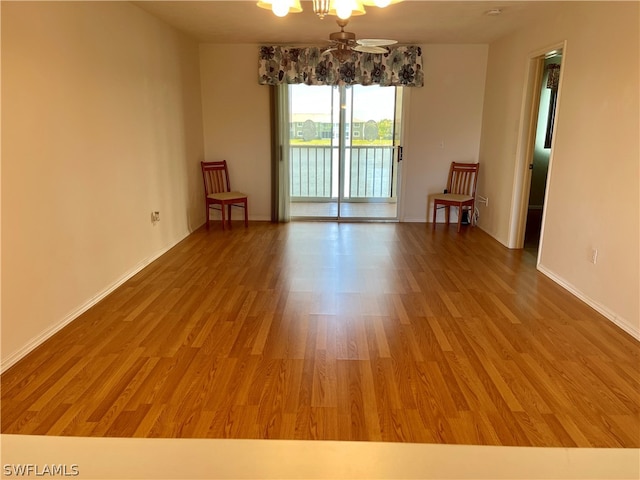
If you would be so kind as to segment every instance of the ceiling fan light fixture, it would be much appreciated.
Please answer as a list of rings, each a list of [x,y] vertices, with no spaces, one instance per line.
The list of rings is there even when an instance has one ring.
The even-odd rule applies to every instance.
[[[332,53],[333,55],[338,61],[341,64],[346,62],[352,58],[352,53],[350,49],[345,47],[340,48],[340,47],[333,52]]]
[[[313,11],[320,19],[324,19],[325,16],[330,13],[331,1],[329,0],[313,0]]]
[[[256,5],[260,8],[271,10],[275,15],[281,17],[286,16],[287,13],[298,13],[302,12],[302,8],[299,0],[259,0]]]
[[[384,8],[388,6],[394,4],[399,3],[403,0],[362,0],[362,3],[366,6],[373,6],[381,8]]]
[[[362,0],[331,0],[330,10],[327,14],[337,16],[342,19],[345,20],[349,19],[352,16],[358,16],[366,14],[366,11]]]
[[[312,6],[314,12],[321,20],[327,15],[334,15],[344,20],[348,19],[352,16],[363,15],[367,13],[364,7],[363,0],[312,0]],[[271,10],[276,16],[283,17],[290,13],[299,13],[303,11],[300,0],[259,0],[256,4],[259,8]],[[401,0],[374,0],[379,1],[394,3]],[[372,3],[373,0],[366,0]]]
[[[340,18],[345,20],[351,17],[351,14],[354,9],[355,3],[349,0],[335,0],[335,5],[336,15]]]
[[[275,15],[279,17],[283,17],[287,15],[289,11],[289,4],[288,0],[274,0],[272,4],[272,11]]]

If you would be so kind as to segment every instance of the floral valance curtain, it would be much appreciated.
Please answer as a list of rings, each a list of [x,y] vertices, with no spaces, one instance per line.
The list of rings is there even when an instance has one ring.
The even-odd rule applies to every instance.
[[[369,85],[423,87],[424,77],[422,67],[422,55],[421,48],[417,46],[404,46],[389,48],[389,52],[384,54],[373,54],[353,51],[350,58],[342,63],[329,52],[323,55],[321,49],[317,47],[302,48],[277,46],[261,46],[259,56],[259,83],[267,85],[290,84],[325,85]]]

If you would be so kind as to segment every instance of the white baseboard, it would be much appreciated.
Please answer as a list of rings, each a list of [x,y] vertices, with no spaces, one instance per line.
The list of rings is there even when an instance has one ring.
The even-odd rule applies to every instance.
[[[191,234],[191,231],[181,236],[173,243],[143,260],[113,283],[67,315],[61,321],[50,327],[29,341],[26,345],[3,360],[0,366],[0,375],[52,336],[99,302],[128,280]]]
[[[537,268],[542,273],[556,283],[571,293],[598,312],[640,342],[640,331],[629,322],[598,302],[592,299],[577,288],[544,266],[539,264]]]

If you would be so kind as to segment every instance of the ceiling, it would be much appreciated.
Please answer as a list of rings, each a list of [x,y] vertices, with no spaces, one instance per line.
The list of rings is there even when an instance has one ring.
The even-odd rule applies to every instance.
[[[432,1],[409,0],[385,8],[367,7],[367,15],[352,17],[346,30],[356,32],[358,38],[393,38],[404,44],[449,43],[489,43],[525,25],[554,15],[565,1],[460,1],[454,0]],[[314,15],[310,1],[302,1],[303,12],[279,18],[268,10],[257,8],[255,0],[226,1],[222,0],[207,1],[139,1],[133,3],[149,13],[204,43],[243,44],[279,44],[300,45],[317,44],[327,38],[330,32],[339,30],[333,17],[326,17],[323,21]],[[484,13],[495,8],[503,9],[500,16],[489,16]]]

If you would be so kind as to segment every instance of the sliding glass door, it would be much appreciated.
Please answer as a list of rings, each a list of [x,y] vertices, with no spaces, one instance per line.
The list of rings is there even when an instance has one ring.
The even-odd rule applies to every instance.
[[[289,101],[289,132],[288,145],[290,200],[290,213],[292,218],[371,220],[397,220],[399,164],[402,152],[399,146],[401,107],[401,88],[357,85],[345,87],[290,85],[288,89]]]

